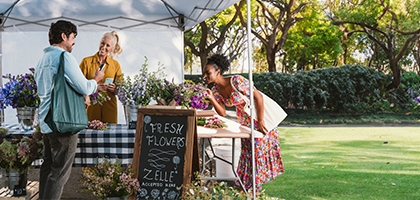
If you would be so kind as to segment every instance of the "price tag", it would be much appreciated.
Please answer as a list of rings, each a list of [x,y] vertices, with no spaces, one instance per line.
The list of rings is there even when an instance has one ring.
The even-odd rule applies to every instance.
[[[136,129],[136,125],[137,121],[130,121],[129,124],[129,129]]]
[[[15,186],[13,190],[13,195],[11,196],[25,196],[26,194],[26,187],[17,187]]]

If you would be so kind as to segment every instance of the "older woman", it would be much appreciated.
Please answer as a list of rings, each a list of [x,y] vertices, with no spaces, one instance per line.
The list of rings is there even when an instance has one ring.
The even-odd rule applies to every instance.
[[[102,81],[98,85],[98,91],[106,90],[110,100],[104,101],[102,105],[98,104],[92,105],[87,108],[87,112],[89,121],[95,120],[99,120],[103,122],[110,123],[117,123],[118,114],[117,107],[116,90],[116,86],[114,82],[122,73],[120,65],[117,61],[113,59],[113,56],[121,54],[122,50],[119,43],[119,38],[116,32],[114,31],[105,33],[100,41],[99,47],[99,51],[95,55],[84,58],[80,64],[80,68],[86,78],[90,79],[94,76],[94,72],[99,68],[100,68],[104,71],[105,75]],[[107,79],[112,81],[110,82],[106,82]]]

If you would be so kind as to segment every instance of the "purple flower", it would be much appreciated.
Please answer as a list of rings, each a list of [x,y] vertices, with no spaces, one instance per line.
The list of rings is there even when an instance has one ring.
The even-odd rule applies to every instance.
[[[13,108],[26,106],[33,107],[38,107],[39,103],[39,98],[37,94],[37,86],[34,77],[34,68],[29,68],[31,73],[21,74],[22,75],[13,76],[10,74],[3,75],[2,77],[9,80],[9,82],[5,83],[3,87],[1,88],[0,93],[0,103],[4,109],[5,106],[12,106]]]
[[[200,84],[193,84],[195,83],[189,81],[185,81],[184,83],[179,84],[178,88],[174,90],[174,98],[178,105],[189,108],[201,109],[205,109],[208,107],[209,103],[206,97],[207,97],[206,88],[204,85]]]

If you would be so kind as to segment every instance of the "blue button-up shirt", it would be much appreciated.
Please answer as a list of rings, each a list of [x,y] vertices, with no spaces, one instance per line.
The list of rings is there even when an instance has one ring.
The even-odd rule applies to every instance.
[[[42,133],[51,133],[52,131],[48,125],[44,121],[47,114],[50,108],[51,102],[51,94],[53,79],[53,75],[57,73],[58,66],[60,61],[60,54],[65,50],[59,47],[54,46],[50,46],[44,49],[44,55],[38,63],[35,69],[35,80],[37,84],[38,91],[37,92],[40,98],[39,114],[40,126]],[[95,80],[87,80],[84,75],[83,75],[75,58],[73,55],[66,51],[64,54],[64,69],[65,77],[67,81],[75,90],[81,94],[85,95],[89,95],[93,93],[97,90],[97,84]]]

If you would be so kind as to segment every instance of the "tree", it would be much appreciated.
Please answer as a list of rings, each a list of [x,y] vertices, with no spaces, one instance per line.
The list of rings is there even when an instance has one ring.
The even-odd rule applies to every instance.
[[[392,82],[388,85],[387,89],[394,89],[399,87],[401,80],[401,67],[399,63],[407,54],[407,49],[412,49],[414,45],[420,37],[420,29],[418,28],[420,4],[419,0],[369,0],[361,1],[345,0],[335,1],[334,6],[340,7],[331,14],[332,23],[340,27],[346,37],[350,37],[356,33],[362,33],[370,40],[374,42],[378,47],[373,50],[381,49],[388,60],[388,64],[393,76]]]
[[[336,26],[332,25],[320,8],[315,2],[311,5],[302,10],[302,15],[305,16],[302,20],[290,29],[284,48],[286,56],[283,62],[286,67],[287,71],[292,72],[298,70],[306,70],[334,66],[338,64],[343,64],[338,62],[338,57],[342,52],[341,44],[339,40],[341,33]]]
[[[310,2],[304,2],[300,3],[296,0],[256,0],[257,4],[253,4],[252,9],[253,16],[251,21],[252,23],[252,34],[256,36],[261,42],[266,55],[268,65],[268,69],[271,73],[276,71],[276,56],[283,47],[286,41],[289,29],[296,23],[302,19],[299,15],[302,10]],[[246,23],[244,13],[241,13],[239,17],[243,26],[246,27]]]
[[[244,37],[241,33],[244,33],[240,26],[234,26],[235,30],[230,30],[235,23],[238,23],[238,17],[241,9],[246,1],[242,0],[234,6],[226,9],[207,20],[202,22],[184,33],[184,45],[190,49],[191,53],[200,58],[202,70],[205,66],[207,58],[213,51],[220,51],[217,53],[227,53],[231,61],[237,57],[236,53],[241,51],[233,48],[242,47],[243,49],[244,45],[239,41],[243,41]]]

